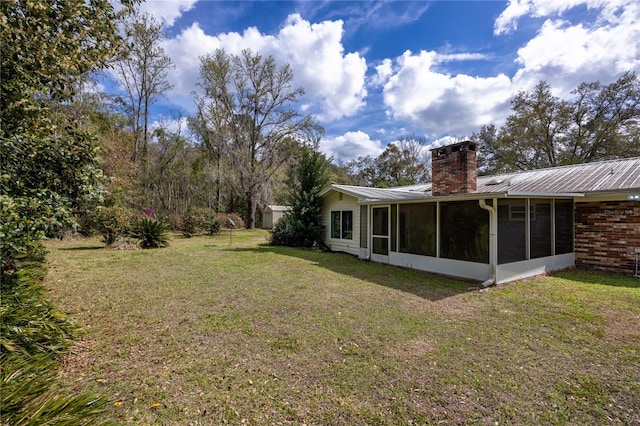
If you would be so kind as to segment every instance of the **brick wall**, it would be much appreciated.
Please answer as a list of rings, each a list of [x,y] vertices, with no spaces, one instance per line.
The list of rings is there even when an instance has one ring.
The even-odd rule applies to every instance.
[[[477,169],[476,146],[473,142],[469,141],[462,142],[431,150],[432,154],[432,194],[435,196],[445,196],[455,194],[463,194],[475,192],[477,183]]]
[[[576,203],[575,220],[575,244],[576,266],[582,268],[613,271],[629,274],[634,274],[635,262],[634,248],[640,248],[640,203],[627,201],[612,202],[603,202]]]

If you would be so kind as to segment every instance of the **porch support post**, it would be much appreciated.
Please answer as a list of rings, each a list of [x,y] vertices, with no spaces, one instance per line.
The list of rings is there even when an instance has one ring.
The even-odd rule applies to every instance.
[[[440,201],[436,202],[436,258],[440,258],[440,238],[441,234],[440,225]]]
[[[497,198],[492,198],[492,205],[488,205],[484,199],[479,199],[479,206],[489,212],[489,254],[490,278],[482,284],[484,286],[488,286],[492,284],[497,284],[497,277],[498,241],[497,237],[498,230],[497,207]]]

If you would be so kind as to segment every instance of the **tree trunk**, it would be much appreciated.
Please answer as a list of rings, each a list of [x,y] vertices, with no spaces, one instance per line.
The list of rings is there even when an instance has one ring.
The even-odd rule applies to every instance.
[[[248,229],[255,229],[255,216],[256,206],[253,199],[253,194],[249,193],[246,193],[247,201],[247,211],[248,217],[245,225],[247,230]]]

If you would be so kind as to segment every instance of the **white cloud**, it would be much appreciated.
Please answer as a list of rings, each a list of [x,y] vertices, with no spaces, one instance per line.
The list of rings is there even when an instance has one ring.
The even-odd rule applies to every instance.
[[[416,56],[407,50],[401,57],[397,58],[394,71],[384,86],[384,103],[395,118],[409,121],[415,125],[421,127],[431,134],[441,134],[445,132],[453,134],[468,134],[478,129],[481,125],[496,121],[505,116],[511,94],[511,80],[503,74],[489,78],[475,77],[461,74],[454,76],[436,71],[434,67],[439,63],[437,53],[422,51]]]
[[[148,13],[156,17],[168,27],[173,26],[176,20],[181,17],[183,13],[189,11],[198,0],[148,0],[140,5],[140,11]]]
[[[482,60],[487,59],[487,55],[475,53],[459,53],[455,54],[437,54],[434,58],[436,62],[440,62],[441,63],[458,61],[475,60]]]
[[[460,138],[451,136],[446,136],[435,140],[428,146],[429,150],[453,144],[464,140],[464,138]]]
[[[375,66],[376,74],[372,79],[372,85],[380,85],[384,84],[393,73],[392,67],[393,63],[391,59],[385,58],[381,64]]]
[[[325,138],[320,141],[320,148],[327,156],[332,157],[336,160],[344,160],[346,161],[360,157],[369,155],[375,157],[379,155],[384,149],[380,140],[372,140],[369,135],[361,131],[348,132],[341,136]]]
[[[345,53],[342,43],[343,21],[324,21],[313,25],[296,14],[289,16],[286,23],[271,46],[273,56],[291,64],[296,80],[305,90],[309,97],[322,99],[322,112],[317,116],[321,120],[328,121],[354,115],[363,105],[367,93],[365,87],[366,60],[357,53]]]
[[[530,0],[510,0],[507,7],[496,20],[494,24],[494,34],[500,34],[512,32],[517,29],[517,22],[520,17],[530,12],[531,8],[531,4]]]
[[[180,135],[182,137],[189,137],[188,130],[188,117],[178,117],[178,118],[162,116],[158,116],[154,121],[149,124],[150,130],[152,132],[157,129],[161,129],[167,132]]]
[[[404,120],[420,127],[434,137],[445,134],[466,136],[488,123],[500,125],[509,113],[509,100],[519,90],[529,90],[542,79],[548,81],[556,94],[565,97],[583,81],[600,81],[606,84],[616,79],[623,71],[640,69],[640,3],[629,0],[532,0],[524,1],[512,0],[496,22],[496,33],[515,30],[518,19],[524,16],[554,16],[546,19],[535,36],[518,50],[516,64],[520,67],[511,78],[503,74],[486,77],[462,74],[450,74],[445,71],[447,62],[488,59],[488,56],[472,53],[442,54],[432,51],[422,51],[416,54],[408,51],[394,60],[386,59],[376,66],[376,73],[371,80],[373,85],[383,85],[383,96],[388,115],[397,120]],[[573,24],[566,19],[558,19],[579,3],[586,5],[595,17],[592,22]]]
[[[168,74],[168,78],[173,85],[173,89],[171,95],[171,101],[188,110],[194,109],[194,102],[191,93],[196,90],[196,83],[199,78],[200,57],[212,52],[221,45],[218,38],[205,34],[198,23],[194,23],[174,38],[165,40],[163,47],[166,53],[172,60],[175,66]]]
[[[498,35],[512,32],[516,30],[518,20],[524,16],[528,15],[535,17],[561,16],[565,12],[579,5],[584,5],[590,8],[603,8],[607,9],[616,8],[635,0],[510,0],[507,7],[496,20],[494,24],[494,34]]]
[[[565,96],[582,82],[599,81],[606,83],[612,81],[624,71],[640,69],[640,3],[634,2],[627,3],[623,9],[615,7],[613,2],[606,2],[606,6],[600,10],[597,24],[592,26],[586,23],[572,25],[569,21],[548,19],[543,23],[537,35],[518,51],[517,62],[521,67],[513,78],[516,88],[527,89],[542,79],[549,82],[557,94]]]
[[[357,53],[345,53],[341,40],[342,36],[342,21],[327,21],[317,24],[311,24],[297,15],[291,15],[277,35],[263,35],[254,27],[248,28],[241,34],[234,32],[211,35],[206,34],[196,22],[174,38],[166,41],[165,50],[177,66],[171,77],[175,94],[186,98],[196,87],[199,76],[200,57],[221,47],[231,54],[238,54],[244,49],[250,48],[253,52],[273,56],[279,64],[290,63],[294,74],[294,85],[305,89],[306,95],[303,100],[309,112],[314,112],[319,120],[329,121],[354,115],[362,107],[367,93],[365,87],[366,60]]]
[[[103,93],[107,90],[103,83],[96,80],[87,80],[81,85],[80,93],[94,94],[98,94]]]

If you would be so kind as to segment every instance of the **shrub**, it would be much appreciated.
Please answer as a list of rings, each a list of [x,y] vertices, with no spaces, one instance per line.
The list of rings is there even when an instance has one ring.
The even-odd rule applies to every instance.
[[[200,208],[194,209],[185,214],[180,222],[180,230],[184,236],[189,237],[206,234],[211,235],[218,233],[221,225],[215,212],[214,213],[211,209]]]
[[[287,214],[277,221],[272,230],[269,240],[270,244],[275,245],[286,246],[290,246],[293,239],[294,233],[291,222],[291,216]]]
[[[171,226],[166,222],[145,218],[134,221],[128,234],[131,237],[140,240],[140,248],[160,248],[168,245],[169,241]]]
[[[228,229],[232,228],[233,229],[241,229],[245,227],[245,224],[241,217],[236,213],[218,213],[217,217],[222,227]],[[235,226],[231,226],[229,219],[231,219],[235,224]]]
[[[210,214],[208,210],[198,209],[194,209],[196,210],[191,210],[184,215],[182,219],[180,228],[184,236],[188,237],[192,237],[203,233],[206,226],[207,216]]]
[[[274,245],[282,245],[298,247],[311,247],[322,240],[324,228],[322,224],[322,198],[320,194],[329,183],[329,162],[323,154],[311,147],[306,147],[303,151],[297,166],[291,169],[288,174],[289,186],[288,203],[291,207],[291,211],[277,224],[271,235],[270,242]],[[283,219],[287,219],[281,225]]]
[[[206,228],[205,230],[207,235],[214,235],[220,232],[221,228],[221,223],[217,216],[218,215],[212,214],[207,219]]]
[[[126,234],[127,228],[132,216],[123,208],[118,206],[113,206],[111,207],[102,207],[96,212],[95,225],[97,231],[102,237],[101,241],[105,243],[108,247],[112,245],[117,241],[117,239]]]
[[[297,217],[292,214],[287,214],[278,221],[271,232],[269,239],[270,244],[283,246],[311,248],[316,242],[322,240],[318,236],[322,233],[322,228],[318,226],[314,226],[308,223],[305,223]]]

